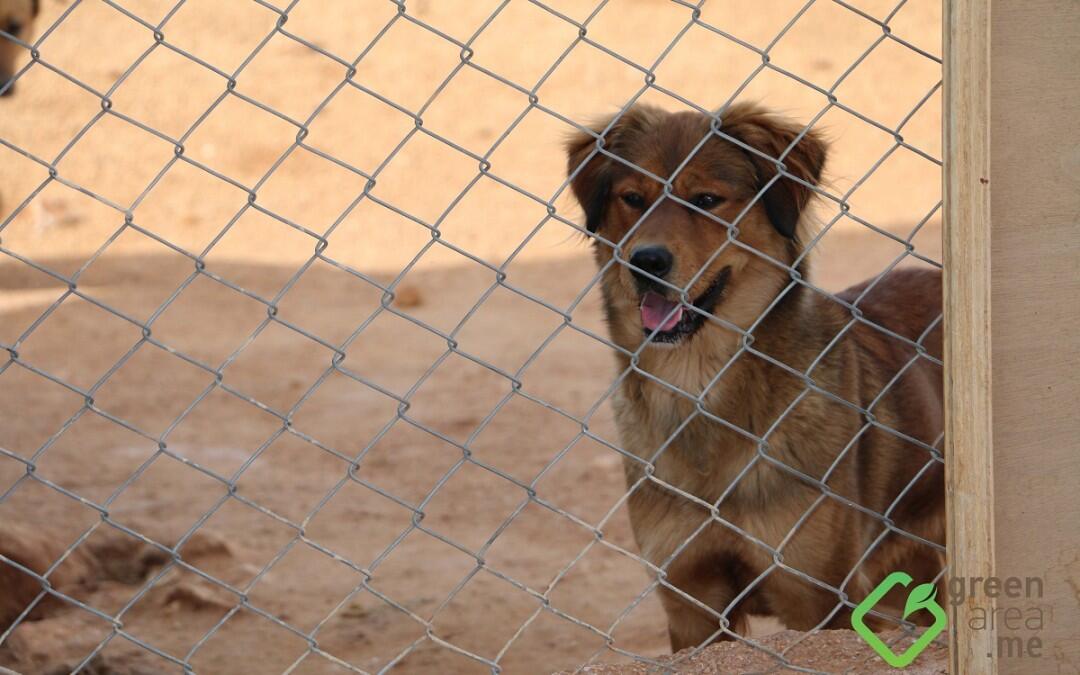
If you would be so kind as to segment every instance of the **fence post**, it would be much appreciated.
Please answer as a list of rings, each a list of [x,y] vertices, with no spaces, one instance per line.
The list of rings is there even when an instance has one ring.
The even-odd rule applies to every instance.
[[[950,577],[989,577],[994,570],[994,489],[991,392],[990,269],[990,14],[987,0],[944,0],[944,48],[944,239],[946,436],[947,528]],[[994,643],[994,630],[968,631],[968,621],[979,600],[969,596],[962,605],[950,604],[950,653],[951,673],[996,673],[995,660],[987,657]]]

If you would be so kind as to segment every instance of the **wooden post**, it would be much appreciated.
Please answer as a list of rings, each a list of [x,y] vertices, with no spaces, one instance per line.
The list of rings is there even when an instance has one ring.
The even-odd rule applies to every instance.
[[[1072,0],[945,0],[945,218],[947,449],[950,575],[967,579],[997,577],[1003,585],[993,590],[982,583],[950,615],[952,673],[1080,673],[1080,178],[1080,4]],[[1027,585],[1013,598],[1004,592],[1007,577],[1041,579],[1041,598]],[[978,615],[996,609],[995,628],[980,623]],[[1024,619],[1008,623],[1006,611]],[[1019,636],[1025,653],[1016,653]]]
[[[945,151],[944,194],[944,227],[945,357],[947,524],[949,571],[950,577],[985,578],[994,573],[994,474],[991,391],[991,312],[990,87],[990,0],[944,0],[944,145]],[[951,605],[949,628],[951,673],[994,674],[994,660],[986,657],[995,642],[994,630],[977,631],[965,630],[982,600],[968,596],[963,604]]]

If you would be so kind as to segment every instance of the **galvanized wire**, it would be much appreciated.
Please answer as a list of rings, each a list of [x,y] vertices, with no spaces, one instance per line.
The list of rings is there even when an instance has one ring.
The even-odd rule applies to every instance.
[[[191,673],[194,655],[235,614],[245,609],[303,639],[308,649],[284,672],[292,672],[316,654],[352,672],[367,672],[319,646],[319,632],[355,596],[367,592],[421,626],[425,633],[380,667],[379,673],[393,668],[427,640],[501,673],[503,656],[544,612],[556,615],[598,636],[604,645],[581,666],[618,654],[664,669],[673,667],[614,639],[615,630],[648,595],[664,588],[716,618],[716,636],[726,636],[770,653],[778,668],[817,673],[792,662],[787,655],[799,641],[779,651],[729,629],[729,612],[771,573],[781,569],[835,595],[837,604],[819,628],[846,607],[854,606],[845,589],[861,565],[891,533],[939,550],[942,546],[896,527],[890,514],[917,479],[942,461],[940,442],[927,444],[888,427],[873,416],[874,407],[904,373],[920,359],[939,364],[919,339],[910,340],[865,318],[858,305],[877,281],[851,302],[831,297],[852,313],[849,323],[804,372],[795,369],[754,347],[751,333],[785,295],[800,286],[827,295],[794,268],[770,257],[738,240],[739,217],[730,223],[698,210],[728,228],[728,239],[709,262],[732,246],[786,269],[792,280],[747,330],[706,315],[742,336],[738,349],[699,395],[687,392],[638,367],[640,350],[629,352],[575,320],[575,311],[604,274],[600,269],[567,306],[559,307],[514,284],[507,270],[543,226],[556,221],[613,250],[611,265],[626,265],[621,243],[587,231],[555,206],[573,176],[548,195],[539,195],[501,175],[490,159],[530,112],[541,113],[597,138],[595,154],[626,164],[603,146],[603,137],[543,103],[539,91],[578,45],[588,45],[640,73],[643,82],[611,121],[611,126],[649,91],[659,93],[712,118],[711,128],[672,176],[660,177],[633,166],[664,186],[665,197],[695,209],[672,193],[672,181],[710,137],[722,137],[777,165],[775,180],[793,179],[835,207],[836,214],[807,245],[806,256],[839,221],[847,219],[904,247],[881,275],[910,258],[940,268],[940,263],[914,249],[913,238],[940,209],[940,201],[904,239],[853,214],[848,200],[893,153],[902,148],[940,167],[941,160],[902,137],[905,126],[941,87],[934,84],[894,129],[841,101],[836,89],[884,42],[892,42],[940,66],[940,58],[895,35],[889,24],[907,1],[902,0],[881,20],[842,0],[808,0],[764,48],[748,43],[701,19],[703,1],[669,0],[686,11],[686,23],[652,63],[640,64],[593,38],[589,26],[610,1],[601,0],[581,22],[538,0],[529,3],[575,29],[576,35],[535,83],[515,82],[473,61],[474,44],[511,2],[503,0],[466,40],[458,40],[410,12],[405,0],[388,0],[397,10],[355,58],[345,58],[288,30],[288,19],[300,0],[279,8],[261,0],[250,0],[278,16],[275,25],[231,73],[168,40],[170,22],[187,0],[179,0],[156,25],[112,0],[100,0],[152,35],[154,41],[103,92],[51,62],[40,46],[85,0],[75,0],[30,44],[0,30],[0,35],[29,51],[30,59],[5,88],[36,68],[49,71],[98,99],[101,108],[50,160],[0,136],[1,145],[44,168],[49,175],[0,222],[0,234],[54,181],[115,210],[121,224],[73,274],[63,274],[0,244],[0,255],[49,276],[66,288],[11,344],[0,343],[6,354],[0,373],[19,368],[80,395],[84,403],[28,458],[0,446],[0,455],[23,465],[26,472],[0,494],[0,505],[25,484],[38,483],[98,513],[99,517],[41,574],[1,555],[0,561],[37,580],[41,591],[0,637],[0,646],[44,599],[51,597],[99,617],[113,628],[74,670],[83,670],[114,640],[128,641]],[[78,298],[139,329],[141,337],[95,383],[83,388],[22,358],[22,346],[68,298]],[[153,443],[157,450],[99,504],[37,473],[37,463],[79,418],[95,414]],[[118,203],[67,177],[57,166],[94,126],[110,116],[172,145],[173,155],[129,205]],[[208,374],[212,382],[157,436],[95,404],[95,395],[140,349],[159,348]],[[119,522],[109,513],[112,504],[163,455],[223,485],[226,493],[170,548]],[[245,192],[248,200],[197,255],[138,223],[134,212],[176,164],[186,164]],[[265,306],[266,317],[221,363],[208,363],[177,349],[155,336],[154,325],[175,300],[202,276]],[[50,575],[96,532],[108,527],[117,529],[166,555],[169,561],[147,579],[118,612],[108,614],[55,588]],[[192,271],[144,321],[116,308],[79,284],[82,274],[128,230],[149,238],[191,261]],[[115,108],[111,97],[153,52],[170,51],[220,78],[223,91],[183,134],[174,137]],[[241,100],[295,128],[295,139],[250,186],[191,158],[186,151],[191,136],[230,97]],[[236,604],[180,658],[125,630],[127,613],[173,569],[188,571],[231,595]],[[349,468],[303,519],[290,520],[237,491],[237,481],[275,440],[289,434],[348,464]],[[233,586],[184,559],[180,549],[213,515],[233,499],[289,528],[293,538],[242,587]],[[313,252],[274,296],[264,297],[207,268],[206,258],[249,210],[260,213],[308,237]],[[167,437],[205,398],[218,391],[243,400],[277,419],[280,425],[232,475],[223,475],[171,449]],[[353,569],[362,581],[309,632],[298,628],[251,602],[249,591],[295,547],[307,547]],[[881,29],[881,34],[827,89],[773,63],[769,53],[815,4],[831,2]],[[225,371],[264,331],[275,324],[325,347],[332,355],[323,372],[288,410],[278,410],[225,382]],[[844,193],[836,194],[789,174],[783,159],[823,116],[835,108],[892,137],[893,145]],[[779,157],[768,157],[722,131],[723,113],[757,75],[769,70],[818,93],[827,101]],[[713,524],[738,533],[768,552],[774,562],[720,613],[668,582],[667,566]],[[459,50],[459,61],[419,107],[412,109],[353,79],[359,66],[394,25],[404,22]],[[708,503],[655,476],[655,463],[683,428],[699,417],[723,426],[757,445],[758,451],[716,502]],[[630,364],[580,417],[522,388],[522,378],[555,339],[569,330],[626,356]],[[313,51],[345,68],[345,77],[301,121],[237,90],[238,78],[275,36]],[[545,214],[500,266],[442,238],[441,224],[475,184],[486,178],[542,206]],[[784,563],[783,549],[799,527],[826,500],[835,500],[879,520],[885,528],[839,587],[832,586]],[[474,456],[471,446],[503,408],[516,397],[532,401],[576,425],[579,431],[530,482],[524,481]],[[306,142],[310,126],[342,90],[355,89],[406,115],[414,124],[374,169],[369,172]],[[483,570],[538,601],[537,607],[491,659],[478,655],[438,635],[433,622],[474,576]],[[423,135],[476,162],[476,175],[431,222],[374,194],[373,188],[410,139]],[[260,203],[259,191],[290,156],[301,148],[363,179],[364,187],[324,232],[313,231]],[[576,444],[586,438],[643,467],[642,475],[596,524],[587,522],[537,494],[537,485]],[[762,61],[719,109],[707,109],[658,83],[656,71],[686,34],[696,26],[755,53]],[[424,115],[459,72],[469,68],[523,95],[527,103],[484,153],[478,154],[424,126]],[[850,502],[827,486],[829,476],[863,434],[872,428],[894,435],[926,450],[926,466],[882,514]],[[344,487],[357,483],[411,512],[411,524],[366,567],[310,538],[305,528]],[[411,398],[450,356],[461,357],[505,379],[511,387],[464,442],[455,440],[410,415]],[[542,589],[532,588],[484,559],[490,547],[529,505],[539,506],[592,535],[588,544]],[[649,459],[638,457],[591,430],[593,417],[632,373],[694,403],[695,410]],[[430,239],[390,282],[382,282],[327,255],[328,238],[363,201],[374,203],[430,231]],[[478,550],[473,550],[424,524],[425,508],[451,478],[469,464],[521,488],[524,498]],[[434,247],[446,247],[492,273],[492,282],[450,331],[441,330],[393,304],[399,284]],[[387,557],[412,531],[436,538],[476,562],[429,616],[423,617],[370,583]],[[337,345],[278,315],[278,305],[310,267],[322,262],[380,291],[380,304]],[[811,373],[827,351],[857,324],[870,327],[912,348],[914,356],[865,409],[817,385]],[[711,516],[659,566],[605,538],[605,527],[632,494],[650,482],[705,509]],[[865,421],[822,479],[808,476],[769,455],[769,436],[791,409],[813,393],[861,414]],[[821,494],[778,546],[772,547],[720,516],[719,506],[742,478],[760,463],[770,464],[817,488]],[[348,454],[293,426],[293,416],[336,373],[396,401],[397,412],[358,453]],[[551,594],[585,555],[600,546],[641,564],[654,578],[608,626],[595,626],[552,605]],[[763,359],[803,381],[805,388],[763,436],[756,435],[710,412],[703,401],[733,363],[747,354]],[[418,504],[410,504],[356,473],[368,452],[398,424],[415,428],[461,450],[461,456]],[[460,331],[495,291],[503,289],[550,312],[561,320],[516,371],[508,371],[461,347]],[[396,316],[445,342],[446,348],[404,394],[396,393],[348,367],[345,352],[374,320],[385,314]],[[708,267],[707,263],[684,288],[667,285],[689,303],[686,291]]]

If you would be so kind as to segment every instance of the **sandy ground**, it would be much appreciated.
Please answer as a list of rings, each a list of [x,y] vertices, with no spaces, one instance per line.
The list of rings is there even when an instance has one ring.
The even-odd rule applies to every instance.
[[[660,661],[686,675],[725,675],[729,673],[770,672],[782,675],[810,671],[842,672],[858,675],[883,675],[897,671],[877,657],[862,639],[851,630],[825,630],[809,635],[795,631],[781,631],[755,641],[756,645],[734,641],[712,645],[697,653],[689,649]],[[913,663],[902,670],[907,675],[946,675],[948,671],[948,648],[939,638],[928,645]],[[600,664],[587,666],[581,671],[590,675],[643,675],[650,672],[647,665],[640,663],[618,665]],[[914,638],[899,631],[890,631],[879,635],[898,654],[910,645]],[[775,669],[776,658],[764,650],[782,654],[792,668]]]
[[[605,395],[613,368],[604,345],[564,325],[560,312],[572,307],[573,325],[603,334],[587,247],[571,228],[547,217],[547,206],[480,174],[477,160],[421,132],[405,113],[351,86],[340,89],[310,122],[304,148],[295,147],[298,127],[344,81],[345,67],[280,34],[271,38],[237,76],[236,91],[282,113],[278,118],[232,95],[199,120],[225,89],[225,78],[160,45],[125,76],[154,40],[151,32],[98,0],[81,1],[40,47],[41,58],[101,93],[111,88],[112,109],[159,131],[168,142],[108,113],[68,145],[102,110],[101,99],[37,64],[20,79],[18,96],[0,99],[0,138],[23,151],[0,147],[0,343],[19,355],[0,366],[0,552],[41,573],[92,611],[45,602],[1,640],[0,664],[26,672],[68,672],[111,636],[86,672],[133,673],[182,672],[174,658],[204,673],[282,672],[316,673],[379,670],[403,653],[401,672],[488,672],[454,648],[495,660],[508,672],[547,672],[576,666],[604,648],[603,630],[624,650],[657,656],[666,650],[666,628],[654,593],[626,612],[651,581],[632,553],[618,456],[570,419],[588,415],[590,434],[615,441]],[[580,217],[563,194],[561,142],[572,127],[530,106],[527,96],[467,66],[424,109],[422,127],[491,162],[490,173],[554,204],[561,217]],[[473,62],[537,92],[539,102],[572,120],[614,111],[641,87],[644,74],[589,45],[579,43],[545,80],[545,72],[578,36],[578,28],[530,3],[514,0],[475,38]],[[589,23],[589,38],[639,64],[651,64],[681,35],[655,70],[658,85],[707,107],[721,105],[762,62],[759,55],[689,21],[688,9],[658,0],[613,0]],[[851,213],[905,240],[940,200],[940,169],[849,113],[833,107],[818,120],[833,143],[828,190],[847,197]],[[403,108],[417,112],[460,62],[460,47],[399,18],[360,61],[354,80]],[[771,63],[827,89],[884,33],[880,27],[839,4],[818,0],[770,51]],[[273,29],[278,15],[253,2],[190,0],[164,26],[165,41],[230,74]],[[839,102],[893,129],[933,90],[940,66],[886,39],[834,90]],[[398,12],[392,3],[301,0],[289,14],[286,30],[350,62]],[[844,217],[821,239],[815,281],[835,290],[884,270],[906,246]],[[762,49],[800,11],[801,1],[705,3],[701,19]],[[768,69],[740,92],[805,121],[827,108],[826,96]],[[457,40],[468,41],[499,3],[416,1],[407,12]],[[932,53],[940,52],[938,1],[911,0],[889,22],[894,35]],[[940,101],[937,92],[904,125],[904,141],[939,157]],[[15,571],[0,606],[2,632],[40,587]],[[940,259],[940,228],[935,214],[912,241],[917,253]],[[321,152],[377,178],[371,196],[441,230],[437,243],[426,226],[361,196],[367,179],[317,153]],[[151,24],[163,20],[173,3],[144,0],[119,3]],[[580,22],[594,3],[563,0],[547,5]],[[25,152],[55,165],[58,176],[101,197],[106,203],[56,181]],[[44,0],[39,33],[71,5]],[[381,310],[382,286],[400,289],[392,307],[415,321]],[[883,19],[893,4],[868,0],[852,6]],[[233,182],[175,158],[173,141],[184,136],[184,155]],[[182,566],[131,533],[179,550]],[[642,99],[675,109],[679,101],[652,90]],[[83,300],[43,269],[76,281]],[[54,379],[93,393],[94,413],[82,396]],[[195,270],[199,256],[225,284]],[[326,259],[309,263],[321,235]],[[152,338],[172,352],[142,341],[147,321]],[[122,633],[102,617],[120,615]],[[821,207],[823,222],[839,211]]]

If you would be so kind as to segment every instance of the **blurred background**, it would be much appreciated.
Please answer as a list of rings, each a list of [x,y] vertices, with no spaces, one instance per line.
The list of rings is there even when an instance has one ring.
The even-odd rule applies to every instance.
[[[825,190],[845,202],[820,203],[817,216],[830,226],[814,250],[813,280],[833,292],[884,270],[909,251],[940,261],[940,1],[707,0],[695,22],[691,4],[661,0],[438,1],[432,0],[168,1],[44,0],[34,28],[41,60],[20,75],[16,93],[0,101],[0,344],[18,356],[0,365],[0,552],[48,577],[81,605],[41,602],[6,635],[0,663],[32,672],[66,672],[89,658],[108,673],[182,672],[182,662],[201,672],[374,672],[394,663],[405,672],[490,672],[486,659],[511,672],[543,672],[626,657],[604,645],[650,656],[667,650],[666,626],[648,573],[630,554],[636,550],[620,503],[625,488],[606,396],[614,370],[608,347],[563,322],[605,335],[588,243],[566,223],[582,216],[565,191],[564,141],[578,123],[617,111],[633,98],[672,110],[752,99],[823,131],[831,146]],[[20,571],[11,578],[34,592],[0,601],[0,634],[15,622],[41,586]],[[169,564],[154,543],[177,548],[185,565]]]

